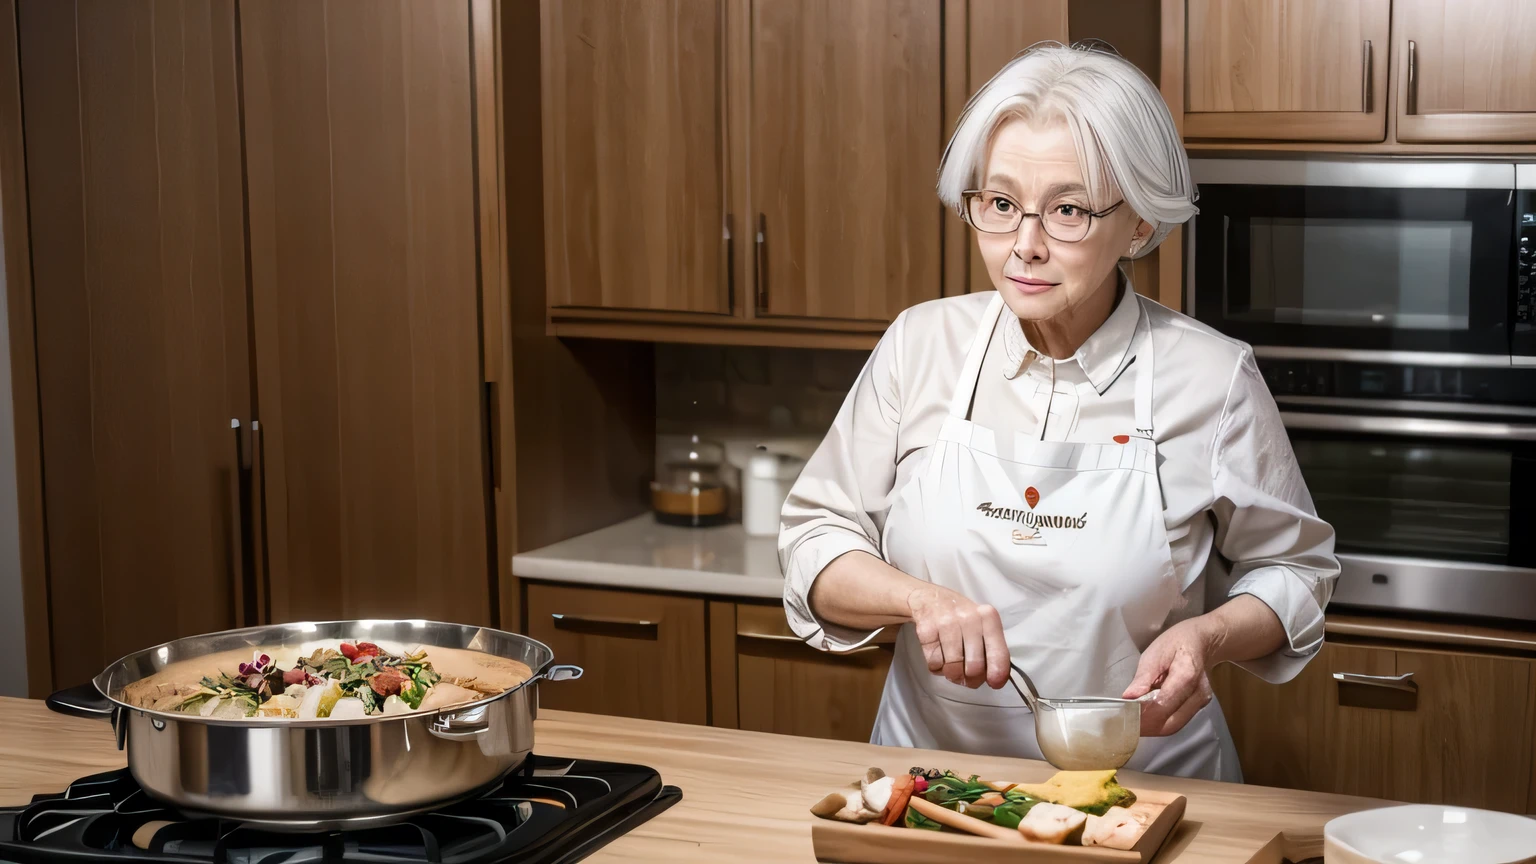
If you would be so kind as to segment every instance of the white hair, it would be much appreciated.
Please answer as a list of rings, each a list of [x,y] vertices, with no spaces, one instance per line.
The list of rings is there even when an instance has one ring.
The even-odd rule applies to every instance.
[[[1005,121],[1016,118],[1029,122],[1061,119],[1067,124],[1075,145],[1092,207],[1102,209],[1120,197],[1155,230],[1135,254],[1138,258],[1157,246],[1172,229],[1197,213],[1186,153],[1171,114],[1156,85],[1132,63],[1115,54],[1093,47],[1043,42],[1024,51],[1006,65],[970,99],[945,150],[939,170],[938,193],[941,200],[964,216],[962,193],[978,184],[993,136]]]

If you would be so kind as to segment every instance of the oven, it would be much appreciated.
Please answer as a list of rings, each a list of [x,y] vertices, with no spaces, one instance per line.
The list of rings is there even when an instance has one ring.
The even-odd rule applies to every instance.
[[[1330,607],[1536,622],[1536,282],[1529,271],[1536,249],[1536,166],[1488,162],[1203,159],[1192,161],[1201,211],[1187,235],[1186,303],[1195,318],[1250,345],[1278,406],[1318,513],[1334,527],[1343,571]]]

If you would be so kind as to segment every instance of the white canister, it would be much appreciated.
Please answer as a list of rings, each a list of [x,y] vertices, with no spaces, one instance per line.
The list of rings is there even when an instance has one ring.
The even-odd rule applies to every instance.
[[[806,462],[796,457],[759,448],[751,457],[742,476],[742,513],[744,530],[750,536],[775,536],[779,533],[782,508],[791,488]]]

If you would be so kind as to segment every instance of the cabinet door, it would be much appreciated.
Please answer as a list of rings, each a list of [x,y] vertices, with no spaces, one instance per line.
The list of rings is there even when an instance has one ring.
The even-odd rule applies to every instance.
[[[1393,25],[1396,68],[1397,140],[1408,142],[1536,142],[1536,77],[1531,62],[1531,46],[1536,40],[1536,6],[1524,0],[1395,0]]]
[[[751,141],[755,302],[756,314],[888,322],[906,307],[940,295],[941,206],[933,189],[944,131],[941,116],[941,3],[937,0],[756,0],[751,5]]]
[[[736,673],[736,705],[739,728],[800,736],[867,742],[870,737],[894,651],[889,644],[871,644],[837,656],[809,647],[790,631],[781,605],[767,606],[738,604],[733,644]]]
[[[272,619],[409,617],[489,624],[492,616],[479,307],[469,2],[377,3],[370,0],[277,0],[240,4],[255,352],[262,437]]]
[[[536,584],[527,585],[527,635],[552,647],[558,662],[583,666],[583,677],[540,689],[541,706],[554,709],[697,724],[708,721],[708,694],[704,603],[702,599]]]
[[[1390,748],[1391,714],[1379,708],[1360,707],[1347,688],[1342,694],[1334,673],[1388,676],[1395,674],[1393,651],[1328,643],[1294,680],[1276,686],[1227,663],[1211,672],[1212,684],[1234,737],[1246,783],[1287,788],[1380,797],[1387,794],[1394,755]]]
[[[551,306],[719,313],[730,312],[725,231],[723,72],[724,0],[546,0],[542,3],[543,137],[547,298]],[[532,134],[530,130],[507,130],[509,134]]]
[[[1390,0],[1188,0],[1185,137],[1338,141],[1381,141],[1385,137]]]
[[[236,454],[229,420],[249,417],[244,229],[233,0],[83,3],[23,0],[17,7],[33,284],[8,286],[33,297],[39,405],[54,685],[79,683],[119,656],[170,639],[234,626],[244,614],[235,512]]]
[[[1533,722],[1531,714],[1532,660],[1436,652],[1403,652],[1397,652],[1397,674],[1411,673],[1419,691],[1416,711],[1392,713],[1391,735],[1394,747],[1391,798],[1424,803],[1441,803],[1525,813],[1531,773]]]

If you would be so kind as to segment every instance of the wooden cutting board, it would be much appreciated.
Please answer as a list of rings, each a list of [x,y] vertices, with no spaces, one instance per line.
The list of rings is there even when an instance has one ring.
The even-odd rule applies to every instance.
[[[984,860],[991,864],[1095,864],[1100,861],[1115,864],[1149,864],[1183,816],[1187,803],[1184,796],[1170,793],[1132,790],[1138,798],[1131,810],[1150,813],[1152,819],[1132,850],[1128,851],[1092,847],[1062,846],[1030,842],[1020,836],[1017,841],[991,839],[958,833],[891,827],[874,824],[854,824],[813,817],[812,837],[816,860],[841,864],[930,864],[941,861]]]

